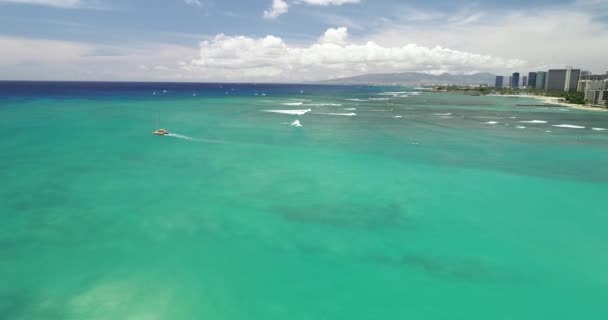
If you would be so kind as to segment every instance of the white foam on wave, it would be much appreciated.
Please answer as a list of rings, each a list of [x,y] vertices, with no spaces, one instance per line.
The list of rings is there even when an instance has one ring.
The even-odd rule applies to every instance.
[[[592,128],[592,130],[597,131],[607,131],[608,129],[602,128]]]
[[[337,107],[342,106],[342,104],[334,103],[307,103],[306,106],[339,106]]]
[[[396,116],[392,117],[395,119],[403,118],[403,116],[398,115]]]
[[[344,110],[349,111],[355,111],[358,109],[354,108],[344,108]]]
[[[391,99],[389,98],[369,98],[369,100],[376,101],[387,101]]]
[[[524,129],[527,127],[523,126],[516,126],[516,128],[520,129]]]
[[[303,102],[287,102],[285,103],[281,103],[282,105],[289,106],[299,106],[303,105]]]
[[[410,92],[407,94],[414,95],[419,95],[422,93],[420,92]]]
[[[518,117],[513,116],[511,117],[509,118],[511,119],[516,119]]]
[[[406,91],[400,91],[396,92],[386,92],[378,93],[378,95],[395,95],[404,94],[408,92]]]
[[[368,102],[371,100],[367,99],[358,99],[354,98],[356,99],[344,99],[347,101],[364,102]]]
[[[547,133],[551,133],[553,131],[549,130],[544,131]]]
[[[486,124],[497,124],[500,122],[493,121],[490,121],[486,122]]]
[[[406,98],[410,96],[406,94],[403,95],[396,96],[400,98]]]
[[[341,116],[346,116],[353,117],[357,115],[356,113],[317,113],[320,114],[324,115]]]
[[[309,99],[292,98],[291,98],[287,100],[293,101],[308,102],[313,101]]]
[[[433,115],[440,116],[449,116],[453,114],[451,113],[436,113]]]
[[[558,125],[552,125],[555,127],[565,128],[580,129],[585,129],[585,127],[584,126],[580,126],[567,124],[562,124]]]
[[[293,121],[290,125],[290,126],[301,127],[302,127],[302,125],[299,120],[297,120]]]
[[[547,121],[541,120],[531,120],[529,121],[518,121],[521,123],[525,123],[538,124],[542,124],[547,123]]]
[[[312,111],[311,109],[307,109],[305,110],[263,110],[263,112],[276,113],[280,114],[295,115],[304,115]]]

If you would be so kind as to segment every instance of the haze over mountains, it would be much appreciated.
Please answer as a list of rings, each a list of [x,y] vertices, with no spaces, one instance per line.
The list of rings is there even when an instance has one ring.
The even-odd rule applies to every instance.
[[[455,75],[447,73],[436,75],[414,72],[406,72],[402,73],[372,74],[361,75],[357,76],[320,81],[319,83],[328,84],[372,84],[387,85],[391,84],[398,85],[440,84],[455,85],[468,85],[491,84],[495,81],[495,75],[488,73],[477,73],[469,75]]]

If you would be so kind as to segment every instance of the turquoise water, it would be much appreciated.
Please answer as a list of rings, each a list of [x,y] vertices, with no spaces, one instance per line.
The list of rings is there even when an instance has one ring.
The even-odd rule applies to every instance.
[[[0,102],[0,213],[0,319],[607,319],[608,253],[608,132],[591,128],[608,128],[608,113],[549,107],[517,106],[534,100],[428,93],[412,94],[413,88],[282,86],[252,87],[225,85],[221,92],[181,90],[118,92],[107,90],[57,94],[5,93]],[[178,135],[167,137],[152,136],[159,115],[161,125]],[[263,110],[307,110],[311,112],[301,116],[272,113]],[[298,118],[303,127],[288,125]],[[408,93],[381,95],[388,90]],[[328,113],[357,113],[354,117]],[[555,127],[564,124],[586,128]]]

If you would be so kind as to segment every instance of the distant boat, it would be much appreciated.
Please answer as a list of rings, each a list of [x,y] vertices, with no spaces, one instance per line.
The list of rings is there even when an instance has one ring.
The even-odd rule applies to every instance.
[[[156,95],[157,94],[155,90],[153,93],[153,95]]]
[[[162,136],[170,134],[171,133],[167,130],[161,128],[154,131],[153,132],[154,135]],[[160,115],[158,112],[156,122],[156,126],[158,129],[160,120]]]
[[[158,135],[163,136],[161,135],[166,135],[170,134],[170,132],[166,130],[161,128],[162,129],[158,129],[153,132],[154,135]]]

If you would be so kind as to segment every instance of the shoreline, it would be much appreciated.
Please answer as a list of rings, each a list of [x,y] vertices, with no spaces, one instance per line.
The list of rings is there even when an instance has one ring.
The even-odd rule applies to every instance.
[[[522,98],[529,98],[539,100],[545,104],[562,106],[580,110],[593,111],[608,112],[608,108],[597,107],[593,107],[589,106],[555,101],[559,98],[555,97],[540,96],[532,95],[523,95],[488,95],[491,96],[501,97]]]

